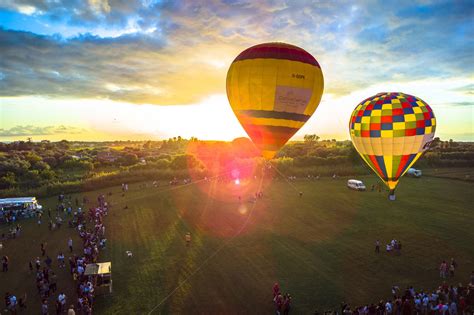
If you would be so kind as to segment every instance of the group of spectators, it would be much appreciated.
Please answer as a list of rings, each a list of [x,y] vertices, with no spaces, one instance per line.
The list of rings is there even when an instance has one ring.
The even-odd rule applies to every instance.
[[[106,243],[105,232],[104,218],[107,214],[108,210],[108,205],[103,194],[98,197],[98,206],[89,209],[87,216],[82,213],[77,217],[77,229],[82,240],[83,244],[83,255],[70,257],[69,262],[71,274],[76,285],[77,295],[77,310],[86,315],[92,314],[92,307],[94,299],[94,290],[96,283],[102,281],[95,276],[91,276],[85,275],[86,265],[92,263],[96,263],[100,250],[104,248]]]
[[[388,253],[394,252],[399,255],[401,252],[402,246],[401,241],[394,239],[392,239],[389,243],[385,245],[386,251]],[[380,253],[380,241],[378,240],[376,240],[375,245],[375,253]]]
[[[466,286],[460,283],[457,285],[448,285],[445,281],[435,291],[415,290],[412,285],[402,291],[396,286],[392,287],[392,298],[367,305],[353,307],[344,302],[341,305],[340,311],[327,311],[323,314],[330,315],[336,314],[343,315],[469,315],[474,314],[474,270],[471,275],[470,283]],[[314,314],[320,314],[318,311]]]
[[[273,302],[276,310],[276,314],[278,315],[282,315],[282,314],[286,315],[290,313],[291,307],[291,295],[288,293],[284,294],[280,291],[280,287],[278,283],[275,283],[273,287]]]
[[[74,252],[72,237],[66,240],[69,253],[68,259],[71,277],[74,282],[77,293],[77,302],[71,301],[68,308],[68,302],[74,297],[69,297],[63,292],[57,290],[58,275],[52,270],[53,262],[45,242],[40,244],[41,255],[31,260],[28,265],[31,274],[35,274],[36,286],[41,302],[40,315],[52,314],[50,307],[50,298],[54,296],[55,313],[72,315],[79,314],[88,315],[92,314],[92,306],[94,298],[95,285],[102,280],[96,276],[85,275],[86,265],[92,263],[96,263],[101,249],[105,248],[106,241],[105,234],[104,218],[107,214],[108,206],[104,195],[97,196],[98,206],[91,207],[86,214],[79,208],[73,213],[61,204],[65,197],[61,194],[58,199],[60,204],[57,208],[57,217],[61,218],[61,212],[74,217],[69,222],[69,227],[76,229],[82,241],[82,248],[80,252]],[[26,294],[19,299],[13,294],[6,292],[5,297],[5,308],[14,314],[26,307]],[[66,255],[62,252],[57,252],[57,268],[66,268]],[[2,268],[4,272],[8,272],[8,256],[3,256],[2,261]],[[60,224],[55,224],[50,220],[49,230],[60,228]],[[21,228],[18,224],[16,229],[18,234]],[[47,211],[51,219],[51,210]],[[83,202],[89,202],[85,198]],[[37,219],[42,220],[38,215]]]
[[[451,260],[449,264],[445,261],[442,261],[439,268],[441,278],[446,279],[448,276],[449,273],[449,277],[454,277],[454,274],[457,267],[457,264],[453,257]]]

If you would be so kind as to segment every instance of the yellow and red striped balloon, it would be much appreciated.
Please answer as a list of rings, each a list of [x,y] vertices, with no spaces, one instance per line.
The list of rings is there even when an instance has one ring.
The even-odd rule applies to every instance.
[[[235,59],[228,70],[226,88],[230,104],[237,118],[247,133],[266,159],[272,159],[277,152],[308,120],[315,111],[320,102],[322,96],[324,85],[323,75],[319,64],[313,56],[301,48],[293,45],[282,43],[264,43],[249,48],[240,53]]]

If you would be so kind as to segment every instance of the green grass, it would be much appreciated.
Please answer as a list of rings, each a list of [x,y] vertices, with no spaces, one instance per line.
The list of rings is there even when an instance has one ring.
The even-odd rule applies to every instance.
[[[474,168],[468,168],[464,167],[466,168],[448,168],[428,169],[422,173],[426,176],[446,178],[457,179],[469,181],[474,181]]]
[[[386,192],[354,192],[345,187],[346,179],[293,182],[293,187],[284,181],[264,182],[264,197],[255,204],[248,201],[250,195],[257,191],[257,182],[239,185],[209,182],[183,187],[144,188],[134,183],[125,197],[121,196],[119,186],[86,194],[94,201],[98,193],[113,192],[109,199],[114,207],[106,221],[108,248],[101,253],[101,261],[112,261],[114,292],[112,296],[98,298],[95,305],[98,314],[145,314],[164,300],[153,314],[234,314],[238,313],[269,314],[273,311],[271,288],[275,281],[279,281],[283,292],[292,293],[294,314],[309,314],[316,310],[336,308],[342,300],[352,305],[370,303],[389,297],[391,285],[413,285],[417,288],[433,289],[441,283],[437,269],[441,261],[455,257],[460,264],[452,283],[466,282],[474,265],[474,240],[473,183],[442,178],[424,177],[419,179],[402,178],[395,202],[387,201]],[[21,268],[4,275],[0,273],[0,294],[8,288],[17,293],[27,287],[34,287],[34,277],[27,274],[24,258],[37,255],[40,241],[47,239],[50,246],[66,247],[65,238],[70,230],[48,235],[45,225],[41,231],[31,222],[26,222],[24,234],[15,244],[16,249],[6,248],[10,257],[20,262]],[[374,241],[379,238],[383,245],[393,238],[402,240],[402,255],[374,254]],[[193,234],[191,247],[185,247],[184,236],[189,230]],[[362,177],[368,187],[376,181],[375,176]],[[55,205],[56,200],[52,198],[40,201],[47,206]],[[127,258],[125,250],[133,251],[134,258]],[[240,194],[244,198],[241,205],[237,199]],[[304,193],[302,199],[298,195],[298,190]]]

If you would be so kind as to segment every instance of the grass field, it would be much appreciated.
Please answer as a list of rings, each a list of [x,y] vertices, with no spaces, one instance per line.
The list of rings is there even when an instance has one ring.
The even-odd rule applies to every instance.
[[[440,168],[438,169],[427,169],[423,174],[427,176],[444,178],[459,179],[459,180],[474,181],[474,168],[452,168],[446,169]]]
[[[232,183],[204,182],[195,185],[153,188],[133,184],[123,198],[118,187],[86,193],[94,201],[98,193],[113,192],[109,199],[114,206],[106,220],[108,247],[101,254],[101,261],[112,261],[114,292],[112,296],[98,298],[95,305],[97,314],[146,314],[154,309],[153,314],[273,314],[271,287],[278,280],[284,293],[292,293],[294,314],[310,314],[315,311],[338,307],[342,300],[352,305],[371,303],[390,296],[391,285],[433,289],[441,283],[437,269],[441,261],[455,257],[459,264],[453,283],[466,282],[474,268],[473,183],[441,178],[424,177],[419,179],[403,178],[395,202],[388,202],[385,192],[355,192],[345,188],[345,179],[294,182],[276,181],[263,183],[264,197],[254,204],[249,197],[258,190],[258,181],[242,182],[239,186]],[[47,241],[50,248],[60,247],[65,251],[67,235],[77,235],[69,229],[48,234],[46,226],[39,228],[32,222],[24,222],[24,233],[21,238],[10,242],[4,250],[10,257],[13,266],[8,274],[0,274],[0,294],[9,289],[18,295],[27,288],[32,287],[31,304],[35,299],[34,277],[28,274],[26,258],[39,255],[39,242]],[[373,252],[376,238],[385,244],[393,238],[401,240],[403,247],[401,256]],[[189,231],[192,235],[191,247],[185,247],[184,234]],[[56,198],[40,200],[45,206],[54,207]],[[375,177],[364,177],[367,187],[376,182]],[[72,281],[61,273],[59,283]],[[126,257],[125,250],[133,250],[133,258]],[[303,191],[301,199],[297,191]]]

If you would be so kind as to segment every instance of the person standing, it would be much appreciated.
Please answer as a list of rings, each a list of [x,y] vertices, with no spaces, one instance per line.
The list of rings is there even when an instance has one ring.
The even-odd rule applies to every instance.
[[[68,242],[68,246],[71,253],[72,253],[73,249],[73,242],[72,238],[69,238],[67,244]]]
[[[41,243],[40,246],[42,254],[42,256],[45,256],[46,251],[45,247],[46,249],[46,243]]]
[[[446,278],[447,274],[447,265],[446,261],[443,261],[440,266],[439,269],[440,273],[440,277],[442,278]]]
[[[47,315],[49,314],[48,309],[48,300],[46,299],[44,299],[41,306],[41,314],[43,315]]]
[[[7,255],[3,256],[2,261],[2,271],[4,272],[8,272],[9,259]]]
[[[74,305],[70,305],[70,306],[67,312],[67,315],[74,315],[76,314],[74,309]]]
[[[67,299],[66,295],[62,292],[58,295],[58,307],[60,311],[59,313],[62,313],[63,310],[66,310],[65,306],[66,304],[66,299]]]
[[[375,243],[375,253],[380,253],[380,241],[377,239]]]
[[[189,246],[191,241],[191,233],[189,232],[187,232],[185,236],[186,244],[186,246]]]
[[[288,315],[291,309],[291,298],[290,294],[287,293],[285,296],[283,306],[283,313],[284,315]]]
[[[274,282],[276,283],[274,284],[272,289],[273,293],[273,300],[275,301],[276,296],[280,293],[280,288],[278,282]]]

